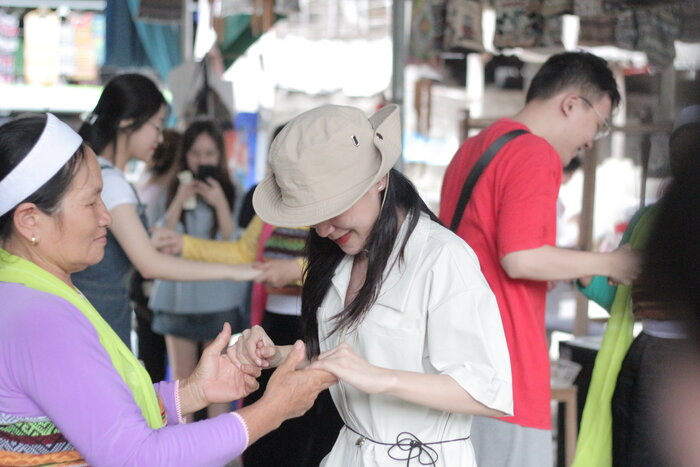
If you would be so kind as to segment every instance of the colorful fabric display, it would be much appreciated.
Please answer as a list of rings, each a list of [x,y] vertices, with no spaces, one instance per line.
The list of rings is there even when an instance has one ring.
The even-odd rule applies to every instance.
[[[73,79],[83,82],[98,82],[98,67],[93,23],[94,13],[88,13],[80,14],[74,13],[68,18],[74,33],[75,57],[75,63]]]
[[[636,20],[634,12],[631,10],[626,10],[617,14],[617,19],[614,34],[615,36],[614,45],[623,49],[634,50],[637,42],[637,35]]]
[[[541,13],[543,16],[548,17],[556,16],[566,14],[573,14],[574,8],[574,0],[542,0]]]
[[[700,0],[679,0],[679,14],[678,16],[680,19],[678,40],[686,42],[700,42],[700,27],[698,27],[700,15]]]
[[[477,51],[483,51],[482,16],[482,7],[479,1],[461,0],[447,0],[447,6],[444,45],[445,49],[465,49]]]
[[[0,82],[4,82],[9,83],[14,81],[15,77],[15,62],[14,58],[19,46],[19,19],[17,15],[0,11]]]
[[[672,64],[675,57],[675,48],[674,41],[679,35],[680,30],[679,25],[679,21],[676,15],[676,11],[673,5],[664,5],[651,8],[635,10],[636,22],[638,29],[638,34],[637,49],[646,53],[649,63],[654,66],[660,68],[664,68]]]
[[[184,3],[182,0],[140,0],[139,9],[137,19],[152,22],[161,22],[179,24],[182,19],[182,7]]]
[[[605,12],[603,6],[603,0],[574,0],[574,14],[578,16],[583,20],[585,18],[593,18],[602,16]]]
[[[24,16],[24,81],[29,84],[50,85],[58,84],[59,79],[60,35],[60,16],[46,9],[32,10]]]
[[[614,44],[615,38],[616,18],[613,16],[607,16],[604,15],[595,17],[580,17],[580,25],[578,43],[583,46],[601,46]]]
[[[496,12],[496,28],[494,38],[494,46],[498,48],[529,47],[539,46],[543,28],[543,21],[540,2],[535,0],[495,0],[494,5]]]
[[[540,46],[545,47],[563,47],[562,37],[563,33],[563,19],[562,15],[557,15],[555,16],[547,16],[543,17],[543,24],[542,33],[540,41]]]
[[[445,14],[446,6],[444,0],[414,0],[412,10],[411,24],[409,46],[409,57],[414,61],[432,61],[436,60],[443,45],[443,34],[445,27]]]

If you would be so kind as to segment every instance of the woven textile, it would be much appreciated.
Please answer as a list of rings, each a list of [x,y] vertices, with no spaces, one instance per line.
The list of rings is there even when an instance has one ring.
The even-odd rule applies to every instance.
[[[308,228],[285,228],[277,227],[273,231],[265,243],[263,254],[263,259],[294,259],[304,255],[305,244],[308,233]],[[301,285],[292,284],[279,288],[266,287],[267,293],[271,293],[289,295],[301,295]]]
[[[0,413],[0,467],[13,466],[88,466],[82,456],[49,418],[44,416],[36,417],[18,417],[8,414]],[[163,402],[159,396],[158,400],[164,425],[168,423]]]

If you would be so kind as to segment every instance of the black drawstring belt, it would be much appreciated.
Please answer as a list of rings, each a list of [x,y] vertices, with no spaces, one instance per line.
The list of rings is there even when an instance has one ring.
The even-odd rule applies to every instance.
[[[410,466],[410,461],[416,458],[420,465],[429,466],[437,466],[438,454],[431,446],[441,444],[468,440],[469,436],[462,438],[441,441],[429,442],[423,442],[410,432],[402,432],[397,435],[395,443],[387,443],[374,440],[362,434],[346,424],[345,427],[361,437],[354,443],[360,447],[366,440],[379,445],[388,446],[387,454],[391,459],[399,461],[406,461],[406,467]]]

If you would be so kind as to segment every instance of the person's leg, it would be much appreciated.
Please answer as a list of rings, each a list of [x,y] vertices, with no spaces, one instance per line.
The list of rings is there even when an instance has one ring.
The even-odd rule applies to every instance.
[[[553,465],[553,448],[551,431],[525,427],[488,417],[475,416],[472,423],[470,439],[474,449],[477,465],[487,467],[491,466],[506,467],[540,467]]]
[[[137,323],[136,330],[138,337],[138,358],[143,361],[145,367],[154,383],[165,380],[166,374],[166,365],[165,361],[166,349],[165,341],[163,336],[152,331],[151,326],[151,320],[147,318],[145,314],[136,312]],[[135,305],[139,307],[143,305]]]
[[[182,379],[190,375],[194,370],[198,361],[198,343],[192,340],[172,335],[166,335],[165,338],[169,361],[171,366],[172,376],[174,380]],[[188,422],[193,420],[192,414],[186,416]]]

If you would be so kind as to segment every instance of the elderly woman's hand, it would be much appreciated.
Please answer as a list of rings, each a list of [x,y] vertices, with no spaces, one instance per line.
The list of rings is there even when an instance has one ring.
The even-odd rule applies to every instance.
[[[150,238],[152,246],[163,253],[174,255],[181,253],[183,246],[183,240],[181,235],[169,228],[155,226],[150,228],[151,232]]]
[[[225,352],[231,335],[231,329],[229,324],[225,323],[222,331],[211,344],[204,349],[202,356],[194,372],[180,384],[181,406],[183,414],[191,413],[213,403],[229,402],[246,396],[257,389],[259,385],[256,379],[260,374],[260,368],[230,358]]]
[[[329,372],[317,369],[297,369],[305,359],[305,347],[302,341],[297,341],[293,346],[289,346],[289,352],[286,358],[275,371],[270,378],[263,396],[253,404],[242,408],[237,412],[245,419],[251,444],[265,434],[277,428],[287,419],[301,416],[310,409],[319,393],[338,382],[336,377]]]
[[[277,367],[285,358],[290,346],[282,347],[276,346],[263,329],[262,327],[256,325],[249,329],[244,330],[236,342],[231,346],[227,350],[229,357],[240,362],[263,368]]]

